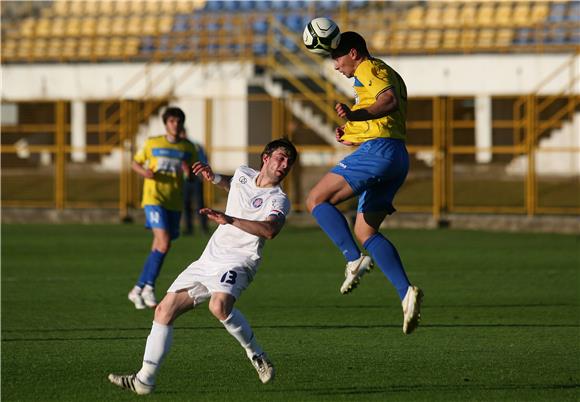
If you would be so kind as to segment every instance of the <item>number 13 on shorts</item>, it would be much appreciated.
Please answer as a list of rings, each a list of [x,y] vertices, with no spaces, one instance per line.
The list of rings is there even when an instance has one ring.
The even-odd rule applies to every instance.
[[[230,270],[231,271],[226,271],[222,276],[220,280],[220,283],[227,283],[233,285],[235,284],[237,276],[238,275],[237,272]]]

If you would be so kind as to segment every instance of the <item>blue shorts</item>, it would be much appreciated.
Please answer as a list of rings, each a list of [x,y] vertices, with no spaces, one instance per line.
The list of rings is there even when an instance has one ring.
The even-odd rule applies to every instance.
[[[145,205],[144,208],[146,220],[145,227],[149,229],[158,228],[166,230],[169,234],[172,241],[179,237],[181,212],[169,210],[159,205]]]
[[[407,175],[409,167],[409,157],[404,141],[396,139],[384,138],[377,138],[363,143],[356,151],[346,157],[333,168],[330,172],[343,176],[359,199],[357,212],[375,212],[386,211],[389,215],[395,211],[392,203],[396,193],[403,183]]]

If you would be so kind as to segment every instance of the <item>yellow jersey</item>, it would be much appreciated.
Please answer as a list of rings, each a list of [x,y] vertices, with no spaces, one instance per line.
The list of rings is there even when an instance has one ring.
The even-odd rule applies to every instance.
[[[181,211],[183,207],[183,162],[190,166],[198,159],[196,148],[191,142],[185,140],[181,140],[175,143],[169,142],[164,134],[160,136],[152,137],[145,142],[144,147],[135,154],[134,160],[141,165],[147,164],[147,167],[154,172],[154,179],[144,179],[142,206],[149,205],[158,205],[170,210]]]
[[[398,108],[388,115],[377,119],[364,121],[348,121],[345,126],[343,140],[355,143],[360,143],[377,138],[392,138],[406,140],[406,128],[407,94],[406,86],[400,75],[383,61],[375,58],[369,58],[361,63],[356,69],[354,74],[355,104],[352,108],[353,111],[358,109],[365,108],[375,103],[377,97],[386,90],[392,89],[398,101]]]

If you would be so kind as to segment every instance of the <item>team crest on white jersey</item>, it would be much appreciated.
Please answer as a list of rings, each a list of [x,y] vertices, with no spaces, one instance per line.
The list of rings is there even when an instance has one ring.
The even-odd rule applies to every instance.
[[[255,198],[252,202],[252,206],[255,208],[259,208],[261,207],[263,203],[263,199],[261,198]]]
[[[245,184],[247,183],[247,178],[245,176],[241,176],[239,179],[240,183]]]

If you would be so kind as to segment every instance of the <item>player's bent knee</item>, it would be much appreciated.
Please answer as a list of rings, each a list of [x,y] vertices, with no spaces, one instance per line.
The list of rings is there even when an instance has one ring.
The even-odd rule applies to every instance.
[[[158,304],[156,308],[155,309],[154,319],[157,323],[166,325],[170,324],[173,320],[173,311],[169,307],[166,302],[165,304],[162,299],[162,302]]]
[[[229,313],[226,308],[226,304],[220,300],[212,300],[214,299],[210,300],[209,307],[208,305],[210,311],[218,320],[222,321],[226,319],[228,317]]]

